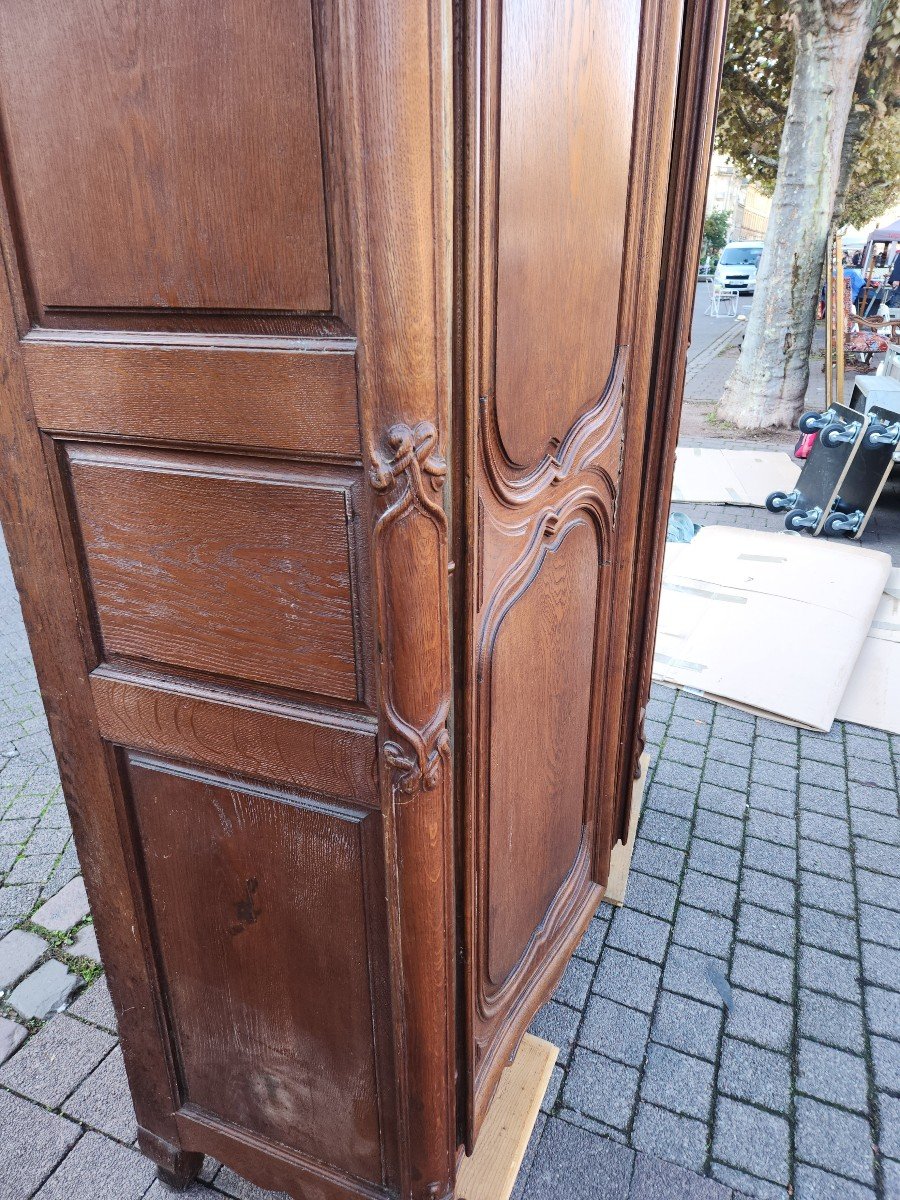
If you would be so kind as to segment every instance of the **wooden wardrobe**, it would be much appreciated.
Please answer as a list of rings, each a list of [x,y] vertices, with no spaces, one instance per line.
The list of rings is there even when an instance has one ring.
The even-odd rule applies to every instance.
[[[537,1008],[549,997],[602,895],[611,849],[623,830],[638,755],[724,23],[721,0],[0,0],[2,515],[119,1025],[144,1150],[170,1182],[187,1183],[209,1153],[259,1184],[307,1200],[451,1198],[459,1155],[472,1146],[500,1075]]]

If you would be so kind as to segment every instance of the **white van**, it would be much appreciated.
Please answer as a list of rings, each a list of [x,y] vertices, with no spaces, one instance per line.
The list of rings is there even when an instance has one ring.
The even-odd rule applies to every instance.
[[[722,252],[713,277],[715,284],[740,292],[753,294],[755,290],[756,277],[763,246],[763,242],[740,242],[734,241],[727,244]]]

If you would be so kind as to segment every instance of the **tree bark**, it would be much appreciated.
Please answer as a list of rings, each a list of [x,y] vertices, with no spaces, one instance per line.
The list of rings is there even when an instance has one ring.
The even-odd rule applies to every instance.
[[[820,280],[840,172],[842,148],[859,67],[885,0],[798,0],[793,5],[797,51],[772,207],[752,306],[740,355],[718,407],[718,416],[747,430],[791,424],[803,405],[809,378],[809,360]]]

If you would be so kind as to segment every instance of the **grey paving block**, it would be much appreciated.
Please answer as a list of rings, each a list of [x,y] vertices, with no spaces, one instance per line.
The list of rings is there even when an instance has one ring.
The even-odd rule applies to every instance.
[[[632,1142],[637,1149],[692,1170],[701,1170],[706,1162],[708,1136],[706,1122],[679,1115],[647,1103],[642,1102],[638,1108],[632,1132]]]
[[[653,1040],[674,1049],[713,1061],[716,1057],[722,1016],[721,1010],[664,990],[660,996],[652,1026]]]
[[[860,935],[863,940],[869,941],[896,949],[900,949],[900,914],[893,913],[888,910],[865,904],[860,904],[858,918]]]
[[[857,836],[854,840],[854,847],[855,859],[858,867],[887,875],[896,880],[900,875],[900,847],[888,845]]]
[[[56,860],[56,856],[51,854],[32,854],[26,852],[17,862],[6,878],[6,884],[22,884],[35,883],[43,885],[52,873]]]
[[[878,761],[870,757],[863,758],[848,755],[847,766],[847,774],[850,781],[866,785],[875,786],[890,790],[896,785],[893,767],[890,762]]]
[[[693,741],[688,741],[675,737],[668,737],[666,741],[665,756],[666,760],[701,769],[706,758],[706,750],[703,745]]]
[[[794,849],[759,839],[747,837],[745,841],[743,862],[746,866],[756,870],[773,874],[783,879],[792,880],[796,878],[797,864],[797,855]]]
[[[739,713],[735,710],[724,710],[719,708],[714,717],[712,725],[712,734],[714,738],[719,738],[749,745],[754,739],[754,731],[751,718],[747,720],[748,714]]]
[[[743,819],[747,806],[747,798],[744,793],[736,792],[703,782],[697,795],[696,803],[697,807],[719,813],[726,816],[737,819]]]
[[[797,1089],[801,1092],[824,1101],[865,1113],[868,1108],[868,1085],[865,1061],[861,1056],[820,1044],[801,1037],[798,1043]]]
[[[635,1156],[632,1150],[553,1117],[549,1117],[538,1146],[522,1200],[558,1200],[560,1194],[570,1200],[621,1200],[627,1193]]]
[[[681,903],[678,910],[673,931],[673,940],[677,943],[700,951],[713,957],[724,958],[729,954],[734,934],[734,927],[731,920]]]
[[[900,1162],[896,1162],[892,1160],[882,1160],[882,1168],[885,1200],[898,1200],[900,1197]]]
[[[789,1050],[792,1040],[794,1012],[790,1005],[741,989],[733,988],[733,1008],[727,1017],[725,1033],[780,1052]]]
[[[854,732],[848,731],[845,736],[846,753],[849,757],[872,761],[890,763],[891,757],[889,740],[886,735],[876,736],[862,736]],[[873,734],[882,732],[871,730]]]
[[[630,871],[625,900],[626,907],[658,917],[663,920],[670,920],[674,912],[678,889],[673,883],[635,871]]]
[[[676,737],[683,740],[693,741],[705,745],[710,738],[711,728],[709,724],[676,716],[671,719],[668,728],[668,736]]]
[[[797,766],[797,745],[793,742],[788,742],[768,737],[757,737],[753,747],[754,755],[765,761],[793,767]]]
[[[896,788],[881,788],[870,785],[855,783],[851,782],[848,786],[848,792],[851,810],[867,810],[890,816],[896,816],[898,812],[898,800]]]
[[[706,748],[707,759],[745,768],[749,768],[752,755],[752,747],[748,741],[742,741],[728,740],[717,735],[714,727],[713,734]]]
[[[802,1035],[838,1048],[861,1054],[864,1046],[861,1008],[842,1000],[801,989],[799,993],[799,1028]]]
[[[883,1095],[878,1098],[880,1129],[879,1145],[882,1154],[900,1161],[900,1098]]]
[[[839,956],[811,946],[802,946],[800,952],[798,968],[798,981],[801,986],[810,990],[823,992],[854,1003],[859,1003],[861,998],[859,966],[856,959]]]
[[[738,1169],[772,1182],[786,1185],[789,1180],[789,1163],[790,1129],[787,1121],[780,1116],[763,1112],[747,1104],[722,1097],[717,1104],[713,1141],[713,1152],[716,1158]]]
[[[79,1086],[62,1106],[64,1114],[124,1143],[131,1143],[137,1138],[137,1126],[120,1048],[116,1047]]]
[[[754,758],[751,767],[751,778],[753,782],[763,783],[785,790],[796,790],[798,783],[798,773],[796,768],[769,762]]]
[[[900,890],[896,885],[896,881],[886,876],[863,869],[858,867],[856,874],[856,882],[859,901],[887,908],[894,912],[900,912]]]
[[[817,761],[835,762],[843,765],[844,759],[844,746],[841,741],[823,735],[815,731],[799,730],[800,756]]]
[[[628,1200],[732,1200],[732,1193],[730,1188],[673,1163],[665,1161],[642,1152],[637,1152]]]
[[[174,1191],[157,1179],[145,1194],[143,1200],[171,1200],[176,1196],[183,1200],[216,1200],[222,1193],[217,1192],[203,1183],[195,1182],[186,1189],[179,1192]]]
[[[714,843],[736,849],[742,845],[744,830],[744,821],[703,809],[697,811],[694,827],[694,835]]]
[[[632,1115],[640,1072],[633,1068],[578,1046],[575,1051],[563,1085],[563,1101],[566,1105],[591,1116],[609,1126],[622,1130],[627,1129]]]
[[[594,971],[593,965],[578,958],[572,958],[567,966],[562,978],[554,994],[553,999],[577,1009],[582,1007],[590,990]]]
[[[683,818],[688,819],[692,816],[696,802],[693,794],[655,782],[647,790],[645,807]]]
[[[27,1036],[27,1031],[26,1027],[13,1020],[0,1016],[0,1064],[4,1063],[20,1046]]]
[[[795,1170],[795,1184],[794,1197],[798,1200],[874,1200],[875,1192],[868,1187],[803,1163],[797,1163]]]
[[[878,1036],[873,1036],[870,1041],[876,1086],[883,1090],[900,1093],[900,1042]]]
[[[670,847],[638,839],[632,859],[632,869],[664,879],[677,882],[682,874],[685,857],[684,852]]]
[[[682,902],[693,907],[728,918],[732,918],[737,896],[737,886],[731,881],[689,869],[683,877],[680,895]]]
[[[836,880],[829,876],[801,870],[799,884],[801,902],[811,908],[823,910],[845,916],[855,916],[856,902],[853,885],[850,881]]]
[[[33,923],[52,932],[65,932],[89,914],[89,907],[82,877],[78,877],[67,884],[33,914]]]
[[[712,1099],[714,1072],[714,1064],[652,1042],[648,1048],[641,1088],[641,1100],[684,1115],[706,1120],[709,1116]]]
[[[900,951],[886,946],[882,946],[865,941],[862,945],[862,974],[865,981],[890,989],[900,990]]]
[[[858,952],[857,933],[855,922],[851,919],[826,912],[801,904],[799,918],[799,935],[801,943],[837,952],[849,957],[855,956]]]
[[[140,1200],[153,1182],[155,1166],[140,1153],[90,1131],[78,1143],[36,1195],[36,1200],[107,1200],[114,1195],[117,1200]]]
[[[75,957],[85,957],[99,964],[101,960],[95,929],[93,925],[86,925],[79,930],[70,945],[66,947],[66,952]]]
[[[769,841],[781,846],[792,847],[796,845],[797,835],[797,826],[794,818],[780,815],[757,808],[752,808],[747,819],[747,831],[748,835],[758,839]]]
[[[716,971],[721,975],[727,977],[728,965],[726,960],[712,957],[692,949],[672,944],[667,955],[663,977],[663,984],[668,991],[677,993],[718,1006],[722,1003],[720,995],[710,976],[710,971]]]
[[[815,812],[841,819],[846,819],[847,813],[847,795],[843,790],[839,791],[801,783],[798,794],[798,803],[801,811]]]
[[[710,1166],[711,1172],[715,1178],[734,1187],[734,1200],[743,1200],[747,1197],[752,1197],[756,1200],[785,1200],[785,1187],[768,1182],[727,1165],[713,1161]]]
[[[867,1120],[860,1116],[844,1112],[814,1099],[798,1097],[796,1103],[795,1132],[797,1158],[809,1164],[850,1177],[866,1184],[874,1184],[874,1167],[871,1132]]]
[[[723,1041],[719,1067],[718,1082],[719,1091],[733,1098],[743,1100],[780,1113],[787,1113],[790,1103],[791,1081],[791,1063],[787,1054],[776,1052],[727,1037]]]
[[[687,847],[690,836],[690,823],[684,819],[647,809],[642,814],[639,829],[639,837],[683,850]]]
[[[870,1031],[889,1037],[900,1038],[900,992],[890,991],[876,987],[866,986],[864,990],[864,1006],[867,1025]]]
[[[35,934],[14,928],[0,940],[0,991],[8,989],[25,976],[40,960],[48,948],[47,943]]]
[[[746,793],[749,788],[750,774],[750,769],[748,765],[739,765],[733,762],[725,762],[712,758],[708,758],[705,763],[702,776],[704,782],[734,791]]]
[[[761,814],[766,813],[793,821],[796,819],[797,805],[797,794],[793,791],[787,791],[760,783],[753,783],[750,788],[749,803],[751,812]],[[773,840],[771,836],[767,836],[767,840]]]
[[[545,1113],[551,1113],[558,1098],[565,1075],[563,1068],[557,1065],[552,1069],[550,1080],[547,1086],[541,1105],[541,1111]]]
[[[794,959],[741,943],[735,947],[730,976],[733,985],[787,1002],[792,1002],[794,987]]]
[[[795,923],[792,918],[751,904],[742,904],[739,913],[737,929],[737,935],[740,940],[764,949],[785,955],[792,955],[794,950],[795,932]]]
[[[568,1062],[581,1018],[580,1012],[551,1000],[541,1008],[535,1016],[529,1029],[532,1034],[545,1039],[559,1048],[558,1062],[563,1065]]]
[[[842,765],[828,763],[818,760],[804,758],[800,760],[799,777],[800,783],[812,785],[840,792],[846,791],[847,778]]]
[[[117,1023],[112,1002],[105,977],[101,977],[82,993],[68,1010],[68,1014],[78,1017],[113,1033],[117,1033]]]
[[[579,957],[589,962],[597,962],[602,951],[608,927],[606,923],[594,918],[590,923],[574,953]]]
[[[691,842],[688,860],[688,868],[736,882],[740,874],[741,856],[739,851],[694,836]]]
[[[215,1189],[236,1200],[282,1200],[291,1200],[285,1193],[265,1190],[249,1182],[227,1167],[222,1166],[215,1177],[214,1182]]]
[[[801,869],[832,876],[834,878],[850,881],[853,877],[852,861],[848,851],[817,841],[801,838],[798,849],[798,859]]]
[[[710,724],[716,712],[716,703],[693,696],[681,689],[677,689],[673,711],[675,715]]]
[[[20,1200],[31,1195],[52,1171],[81,1135],[79,1126],[30,1102],[0,1089],[0,1194],[7,1200]],[[66,1200],[76,1200],[73,1192]]]
[[[592,985],[595,992],[602,996],[647,1013],[651,1012],[655,1004],[661,976],[661,968],[657,965],[633,957],[608,947],[603,954]]]
[[[64,1006],[81,984],[80,977],[72,973],[59,961],[51,959],[23,979],[8,997],[8,1004],[27,1019],[43,1019]]]
[[[612,920],[607,938],[607,945],[655,962],[663,962],[669,935],[669,924],[655,918],[623,908],[618,910]]]
[[[796,890],[792,881],[780,879],[776,876],[748,868],[742,871],[740,882],[740,892],[743,900],[756,905],[792,916],[795,910]]]
[[[854,835],[876,841],[881,841],[894,846],[900,845],[900,817],[853,807],[850,811],[850,825]]]
[[[661,743],[665,735],[666,729],[666,723],[663,721],[656,721],[645,717],[644,726],[644,735],[648,746],[652,745],[658,747]]]
[[[601,996],[592,996],[588,1004],[578,1037],[579,1044],[630,1066],[640,1066],[645,1054],[649,1034],[650,1018],[645,1014]]]
[[[796,744],[798,731],[796,727],[768,718],[756,717],[756,731],[758,737],[768,737]]]
[[[116,1040],[105,1031],[81,1023],[64,1014],[60,1014],[44,1026],[0,1071],[0,1084],[29,1098],[54,1108],[62,1103],[113,1048]]]
[[[803,811],[800,815],[800,832],[802,837],[809,840],[821,842],[842,849],[848,849],[850,842],[850,829],[846,817],[837,817],[818,812]]]

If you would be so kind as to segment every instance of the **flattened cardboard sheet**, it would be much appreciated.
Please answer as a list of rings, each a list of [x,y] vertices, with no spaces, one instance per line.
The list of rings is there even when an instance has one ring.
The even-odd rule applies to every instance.
[[[801,467],[786,453],[778,451],[741,451],[704,448],[681,447],[677,450],[673,490],[673,503],[718,503],[762,507],[768,494],[776,491],[791,492],[799,476]]]
[[[711,526],[667,560],[664,573],[653,677],[810,728],[827,731],[831,726],[870,627],[892,565],[888,555],[851,544],[809,539],[796,535]]]
[[[837,712],[839,719],[900,734],[900,568],[894,568],[891,572]]]

